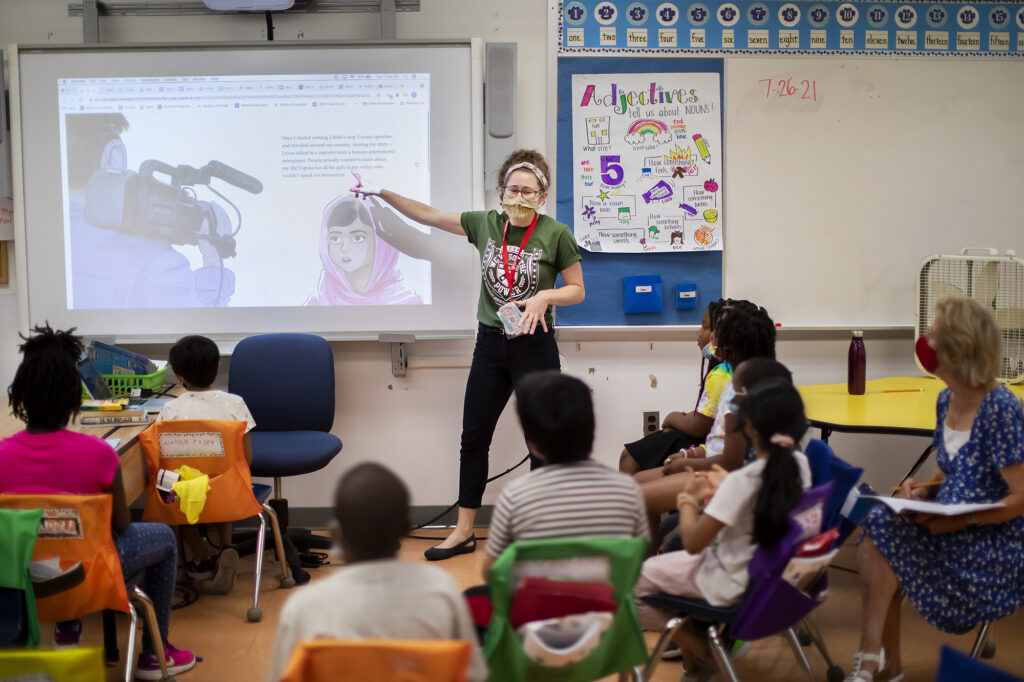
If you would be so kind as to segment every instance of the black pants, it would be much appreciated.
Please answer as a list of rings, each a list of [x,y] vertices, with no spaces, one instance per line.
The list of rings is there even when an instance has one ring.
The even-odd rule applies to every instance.
[[[475,509],[480,507],[488,472],[488,454],[496,424],[510,397],[516,382],[529,372],[561,368],[553,330],[544,332],[539,326],[533,335],[524,335],[511,339],[506,338],[502,329],[480,324],[478,330],[472,363],[465,392],[460,457],[459,507]]]

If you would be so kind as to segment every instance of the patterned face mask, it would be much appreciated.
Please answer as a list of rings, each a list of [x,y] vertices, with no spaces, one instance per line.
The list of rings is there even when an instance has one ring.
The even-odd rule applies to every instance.
[[[527,200],[519,195],[511,197],[502,196],[501,205],[505,210],[511,220],[518,222],[524,221],[534,213],[539,205],[538,199]]]

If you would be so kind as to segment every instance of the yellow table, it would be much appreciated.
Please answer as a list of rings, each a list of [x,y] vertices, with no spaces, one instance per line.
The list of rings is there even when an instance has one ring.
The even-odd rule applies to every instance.
[[[822,439],[827,441],[831,432],[910,435],[928,437],[934,434],[936,418],[935,408],[938,394],[946,385],[940,380],[928,377],[891,377],[866,382],[866,394],[858,396],[848,395],[846,384],[799,386],[798,389],[804,401],[806,416],[812,426],[821,429]],[[930,444],[906,476],[912,476],[932,452]],[[1011,391],[1024,401],[1024,385],[1008,385]]]

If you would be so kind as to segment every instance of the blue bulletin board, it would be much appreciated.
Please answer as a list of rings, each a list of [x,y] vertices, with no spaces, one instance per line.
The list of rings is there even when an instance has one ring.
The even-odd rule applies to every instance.
[[[692,252],[648,253],[618,253],[598,252],[581,248],[586,297],[582,304],[557,309],[558,326],[617,326],[699,324],[703,309],[708,302],[722,297],[722,250]],[[713,58],[673,57],[617,57],[563,57],[558,59],[557,179],[556,215],[558,220],[570,226],[576,232],[583,217],[576,214],[575,176],[578,160],[574,159],[572,81],[573,74],[657,74],[690,73],[718,74],[719,87],[718,102],[722,102],[723,60]],[[627,313],[624,277],[660,275],[663,294],[660,311],[655,312]],[[689,307],[678,308],[675,299],[678,285],[685,289],[696,288],[696,300],[689,298]],[[724,140],[716,151],[724,157]],[[721,106],[717,114],[721,120]]]

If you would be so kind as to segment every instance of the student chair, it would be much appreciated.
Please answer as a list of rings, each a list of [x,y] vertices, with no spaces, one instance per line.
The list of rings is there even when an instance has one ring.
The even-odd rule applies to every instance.
[[[632,592],[646,552],[647,540],[635,538],[573,538],[514,542],[505,550],[490,570],[488,576],[493,612],[485,642],[485,655],[490,671],[490,682],[578,682],[593,680],[617,673],[625,680],[631,675],[642,681],[638,666],[646,661],[646,647]],[[615,608],[609,627],[603,632],[595,648],[581,660],[559,667],[543,666],[527,655],[512,622],[513,596],[520,581],[531,577],[593,584],[599,582],[611,585]]]
[[[42,511],[38,509],[30,510],[16,510],[0,509],[0,547],[5,560],[0,563],[0,647],[26,646],[39,647],[40,635],[35,606],[35,597],[29,569]]]
[[[465,679],[470,658],[470,644],[464,641],[432,640],[364,640],[354,641],[320,639],[301,643],[292,655],[280,682],[363,682],[370,680],[381,682],[461,682]]]
[[[868,489],[864,492],[873,493],[866,485],[857,486],[864,470],[849,464],[834,454],[832,448],[824,440],[810,439],[804,451],[809,463],[813,486],[832,484],[831,492],[825,502],[823,509],[822,528],[837,528],[839,535],[833,546],[840,547],[856,529],[871,508],[866,502],[857,502],[860,486]],[[801,622],[801,626],[797,631],[798,639],[803,646],[814,644],[828,665],[828,681],[838,682],[844,678],[842,668],[835,663],[826,646],[812,613]]]
[[[138,613],[132,602],[141,605],[146,617],[148,629],[156,651],[164,650],[153,604],[148,596],[136,585],[128,592],[111,530],[112,502],[110,495],[22,495],[0,494],[0,508],[18,510],[42,510],[36,543],[32,555],[32,561],[59,559],[62,567],[80,562],[84,571],[84,577],[80,585],[47,597],[37,596],[35,604],[39,621],[48,623],[74,619],[88,614],[107,609],[129,613],[131,620],[125,669],[125,682],[133,680]],[[168,678],[165,657],[159,656],[163,678]],[[133,576],[129,582],[134,584],[138,576]]]
[[[1024,682],[1020,677],[997,669],[977,661],[975,656],[968,656],[944,644],[941,651],[939,668],[935,682],[962,682],[968,679],[972,682]]]
[[[0,680],[58,680],[62,682],[93,682],[106,679],[106,671],[104,666],[102,649],[98,647],[84,647],[64,650],[49,650],[27,649],[0,650]]]
[[[237,521],[255,516],[260,521],[257,536],[256,564],[252,605],[247,612],[249,622],[260,622],[263,612],[258,606],[263,561],[266,524],[264,513],[270,518],[276,549],[282,567],[281,587],[288,588],[296,585],[286,561],[278,520],[273,508],[257,499],[244,453],[245,422],[212,420],[171,420],[156,422],[138,437],[148,465],[148,487],[143,519],[173,526],[191,523],[178,500],[167,504],[156,487],[159,470],[175,470],[187,465],[209,476],[209,485],[205,503],[193,523],[212,523]],[[263,491],[264,501],[270,490],[265,486],[259,486]]]
[[[286,532],[289,525],[287,501],[282,497],[281,478],[314,472],[326,466],[342,450],[342,441],[330,433],[333,424],[335,408],[334,359],[329,343],[317,335],[282,333],[247,337],[237,344],[231,356],[228,391],[242,397],[255,420],[256,426],[250,433],[253,458],[251,469],[253,476],[274,478],[274,498],[270,502],[277,513],[281,526]],[[304,533],[288,533],[296,545],[304,549],[312,546],[327,549],[331,540]]]
[[[779,633],[784,633],[796,657],[812,681],[816,679],[793,628],[824,600],[827,593],[827,573],[824,566],[802,591],[781,577],[802,543],[820,532],[824,508],[832,487],[830,483],[810,489],[790,514],[790,530],[782,541],[772,550],[757,549],[749,567],[750,581],[746,595],[737,604],[721,607],[712,606],[705,601],[661,593],[644,597],[646,602],[676,616],[668,624],[659,639],[644,671],[645,679],[651,675],[669,641],[686,618],[708,625],[707,632],[713,655],[730,682],[738,682],[727,652],[735,640],[751,641]],[[842,679],[842,670],[830,668],[829,681],[837,672]]]

